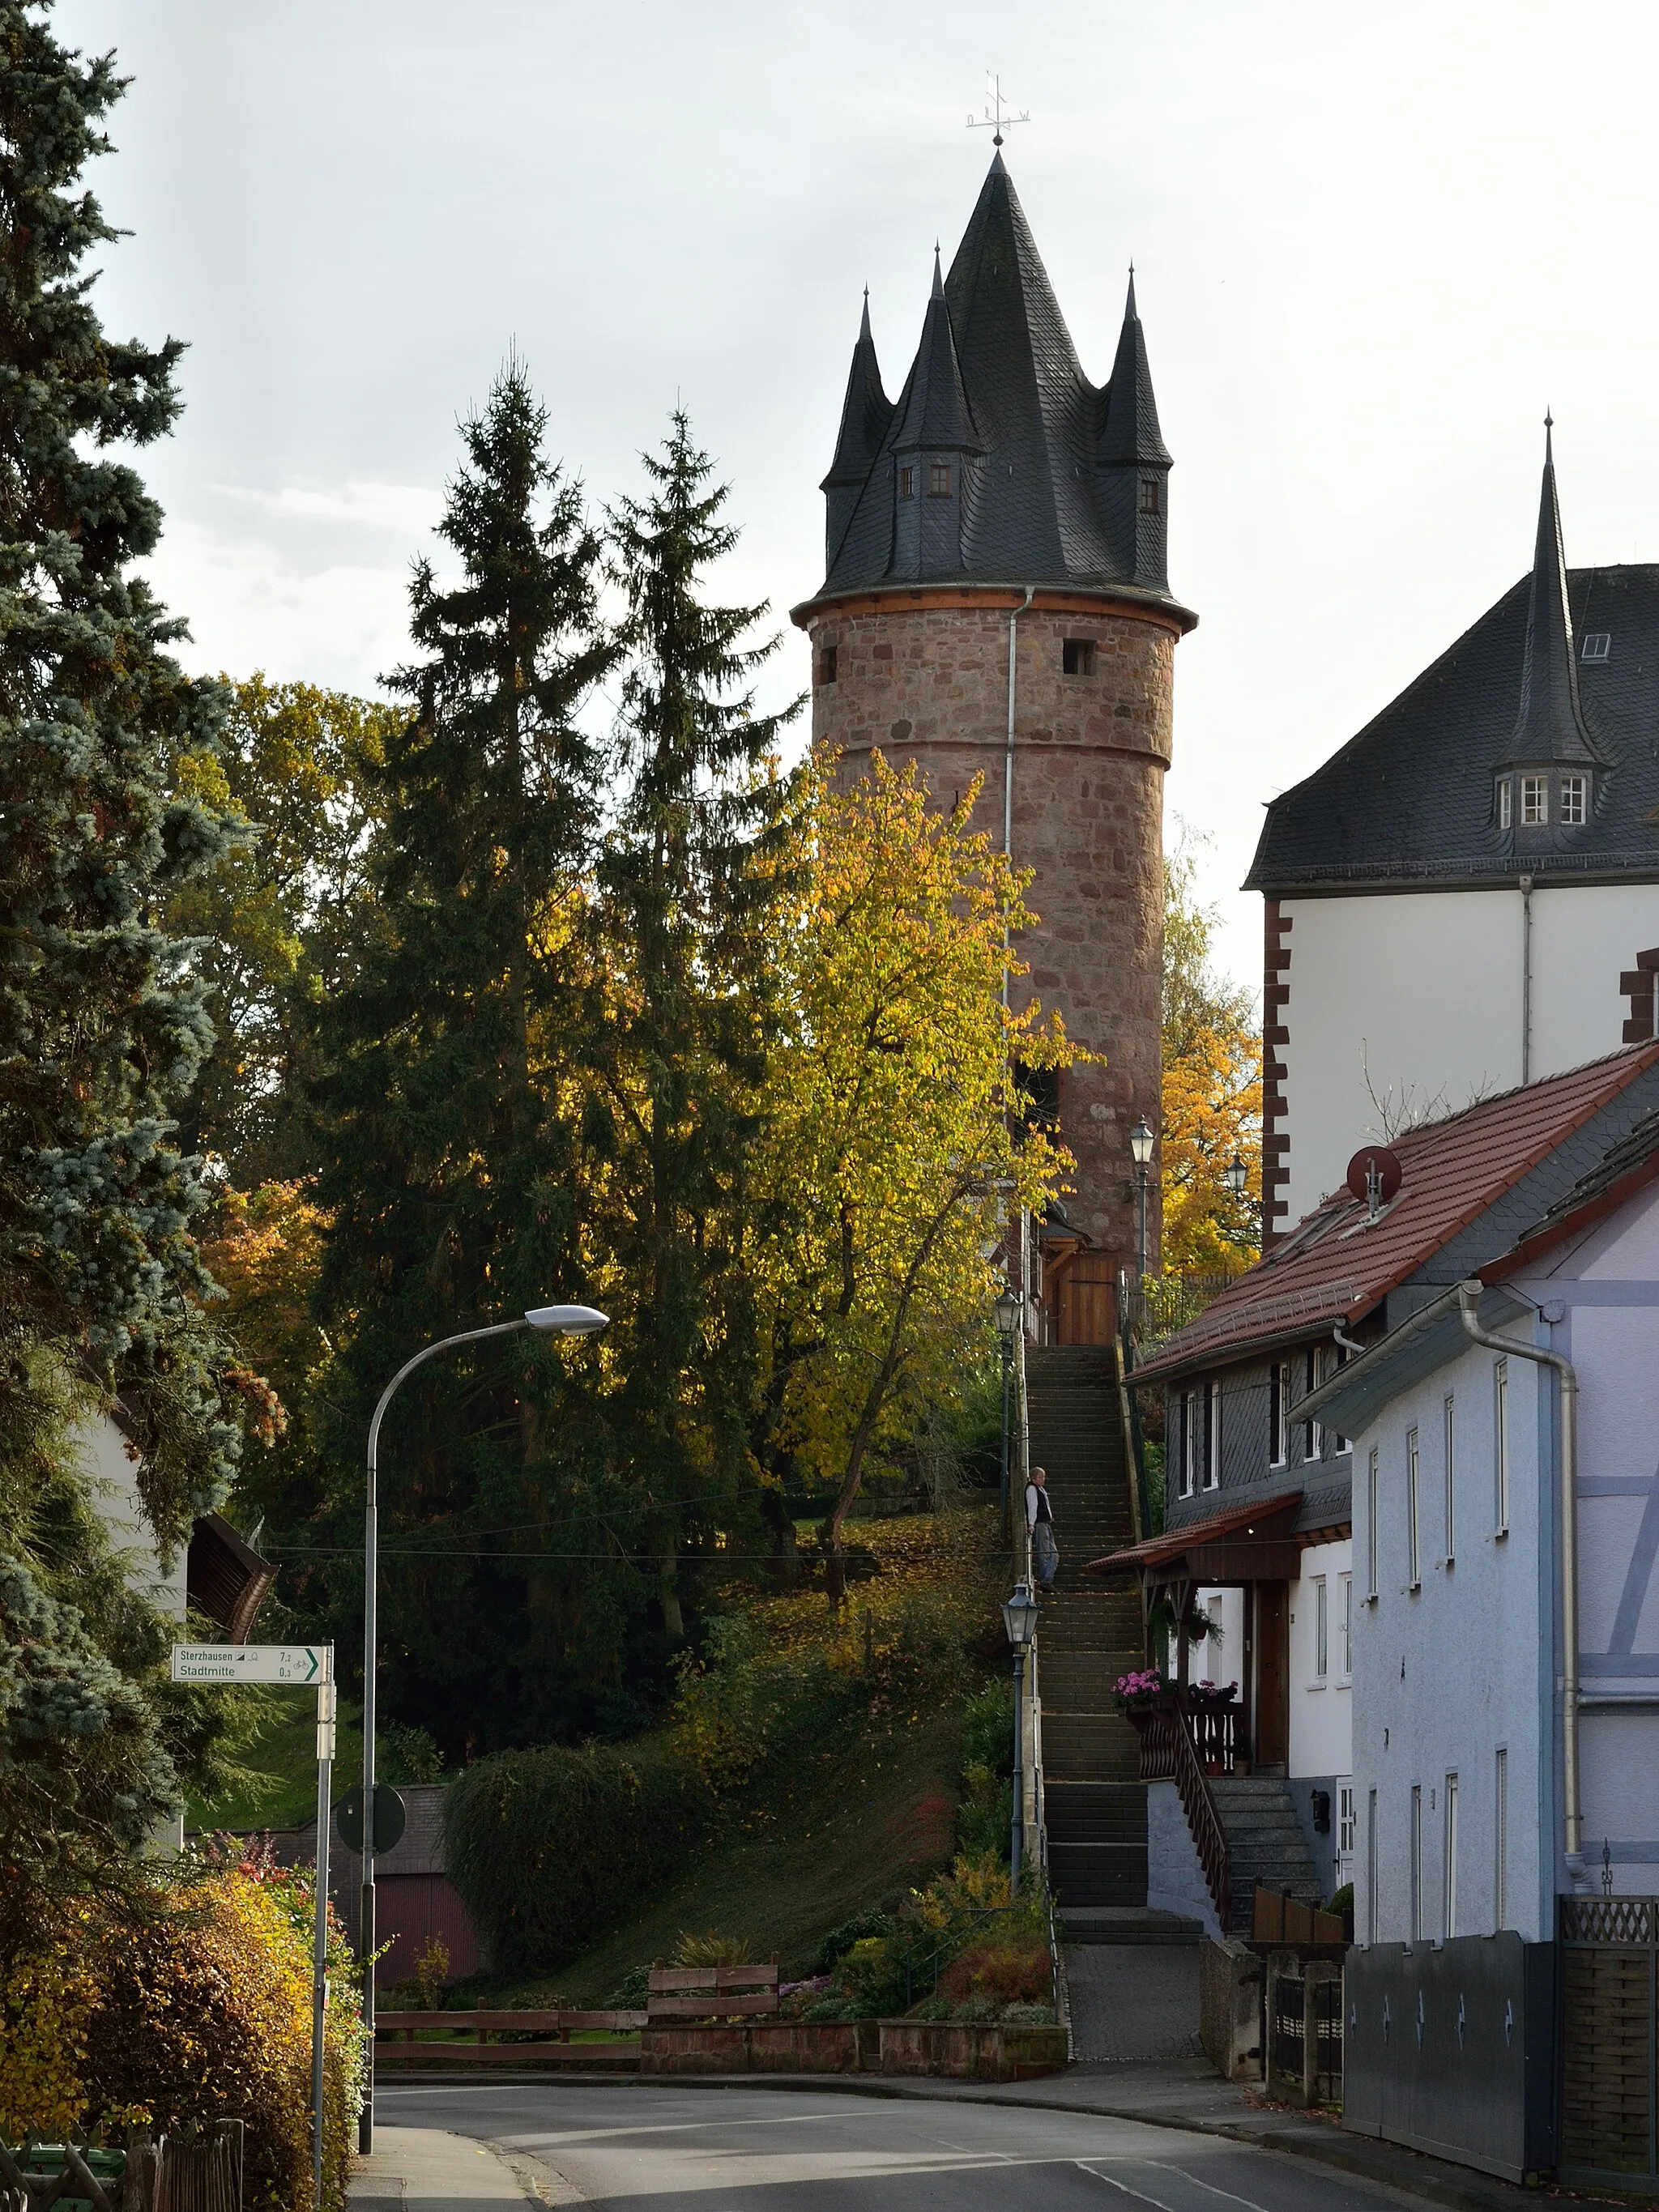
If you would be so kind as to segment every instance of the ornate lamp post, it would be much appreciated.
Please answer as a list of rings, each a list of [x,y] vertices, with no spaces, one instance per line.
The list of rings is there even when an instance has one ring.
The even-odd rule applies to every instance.
[[[1013,1799],[1011,1843],[1011,1887],[1017,1887],[1020,1874],[1024,1838],[1023,1750],[1022,1720],[1023,1684],[1025,1657],[1032,1644],[1038,1609],[1026,1583],[1021,1582],[1003,1604],[1002,1612],[1014,1663]]]
[[[1231,1194],[1237,1199],[1243,1197],[1247,1182],[1247,1170],[1241,1158],[1236,1153],[1223,1174],[1223,1178]]]
[[[1137,1271],[1143,1277],[1146,1272],[1147,1171],[1153,1154],[1155,1141],[1154,1133],[1142,1116],[1130,1132],[1130,1147],[1138,1174],[1138,1222]]]
[[[608,1325],[608,1316],[580,1305],[550,1305],[535,1309],[502,1323],[453,1334],[425,1347],[399,1368],[381,1394],[369,1427],[367,1457],[363,1688],[363,1844],[358,1956],[363,1971],[362,2014],[366,2034],[365,2078],[359,2123],[359,2152],[366,2155],[373,2150],[375,1904],[374,1861],[376,1853],[375,1739],[377,1644],[377,1454],[380,1425],[393,1395],[413,1370],[437,1353],[462,1344],[532,1328],[546,1334],[580,1336],[593,1334]]]

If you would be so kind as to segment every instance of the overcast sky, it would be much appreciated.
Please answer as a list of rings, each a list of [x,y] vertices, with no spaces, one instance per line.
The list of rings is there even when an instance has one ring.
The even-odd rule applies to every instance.
[[[88,48],[114,46],[133,82],[95,181],[112,218],[137,234],[109,253],[100,303],[117,333],[187,338],[181,425],[143,464],[169,514],[158,580],[193,629],[192,665],[368,689],[402,655],[405,582],[458,457],[454,427],[515,343],[551,410],[551,441],[599,504],[630,489],[678,393],[730,483],[744,539],[722,588],[787,610],[821,578],[822,497],[864,283],[889,392],[897,392],[919,335],[936,234],[950,260],[990,159],[989,132],[965,129],[991,65],[1031,121],[1011,132],[1006,156],[1088,374],[1108,374],[1132,257],[1173,474],[1171,585],[1202,620],[1179,650],[1170,808],[1206,836],[1202,882],[1224,911],[1227,964],[1259,981],[1260,902],[1238,894],[1267,799],[1317,766],[1518,576],[1530,558],[1546,403],[1554,407],[1568,557],[1573,564],[1658,558],[1657,16],[1613,0],[1390,0],[1367,10],[1309,0],[60,0],[59,33]],[[805,643],[790,630],[775,691],[805,685]]]

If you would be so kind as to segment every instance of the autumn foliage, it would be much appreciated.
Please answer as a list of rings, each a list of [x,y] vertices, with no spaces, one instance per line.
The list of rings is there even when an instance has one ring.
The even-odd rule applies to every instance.
[[[1161,1173],[1163,1211],[1162,1261],[1165,1273],[1236,1273],[1254,1261],[1260,1251],[1262,1082],[1261,1042],[1253,995],[1216,974],[1210,954],[1216,917],[1196,902],[1193,855],[1184,845],[1165,858]],[[1245,1193],[1236,1198],[1224,1182],[1225,1170],[1236,1156],[1246,1168]]]

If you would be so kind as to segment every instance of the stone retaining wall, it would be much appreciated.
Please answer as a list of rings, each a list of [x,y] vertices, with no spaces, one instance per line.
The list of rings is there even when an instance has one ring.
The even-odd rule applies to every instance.
[[[1013,2081],[1063,2070],[1067,2060],[1064,2028],[960,2022],[902,2021],[767,2022],[736,2025],[651,2027],[641,2034],[641,2074],[846,2073],[863,2072]]]

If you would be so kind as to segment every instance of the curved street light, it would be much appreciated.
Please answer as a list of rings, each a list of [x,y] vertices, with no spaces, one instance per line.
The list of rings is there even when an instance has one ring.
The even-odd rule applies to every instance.
[[[511,1321],[447,1335],[420,1350],[397,1371],[380,1395],[369,1426],[367,1455],[362,1730],[363,1734],[363,1843],[358,1956],[363,1970],[362,2015],[366,2036],[363,2095],[359,2120],[358,2148],[365,2155],[373,2151],[375,1909],[375,1755],[378,1535],[377,1481],[378,1439],[384,1415],[396,1391],[415,1369],[436,1354],[458,1346],[530,1328],[545,1334],[586,1336],[608,1326],[608,1316],[583,1305],[552,1304],[532,1309]]]

